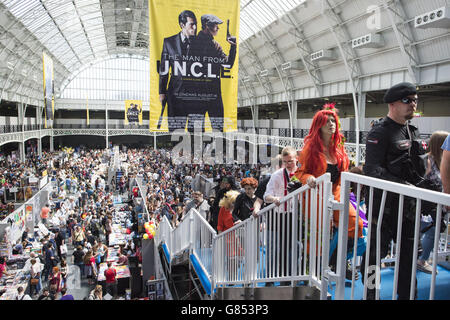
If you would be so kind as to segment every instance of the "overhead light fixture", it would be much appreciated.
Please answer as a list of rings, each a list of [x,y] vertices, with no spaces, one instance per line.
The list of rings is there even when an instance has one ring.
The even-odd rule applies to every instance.
[[[278,75],[275,68],[270,68],[272,69],[268,69],[261,71],[259,75],[262,77],[278,77]]]
[[[315,52],[311,54],[311,61],[322,60],[336,60],[336,58],[333,53],[332,50],[326,49],[322,49],[322,50]]]
[[[131,8],[127,7],[124,9],[127,11],[131,11]]]
[[[291,69],[292,70],[301,70],[303,69],[303,65],[301,61],[290,61],[286,62],[281,65],[281,69],[282,71],[286,71]]]
[[[352,48],[376,48],[383,47],[384,43],[383,39],[381,35],[377,33],[372,33],[356,38],[352,40]]]
[[[446,6],[434,10],[424,14],[419,15],[415,17],[415,28],[450,28],[450,6]]]

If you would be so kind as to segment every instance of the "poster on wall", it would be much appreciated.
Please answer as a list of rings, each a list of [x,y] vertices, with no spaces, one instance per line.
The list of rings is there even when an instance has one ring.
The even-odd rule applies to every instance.
[[[142,100],[126,100],[125,103],[125,125],[132,124],[138,124],[142,125]]]
[[[181,1],[149,0],[150,81],[150,131],[172,132],[177,129],[193,131],[195,127],[205,131],[213,130],[222,132],[237,131],[238,54],[240,6],[240,0],[187,0]]]
[[[32,222],[33,220],[33,205],[29,204],[28,203],[25,207],[25,211],[26,221],[28,222]]]
[[[53,124],[54,106],[54,79],[53,64],[53,60],[43,51],[43,81],[44,103],[44,124],[45,128],[51,128]]]

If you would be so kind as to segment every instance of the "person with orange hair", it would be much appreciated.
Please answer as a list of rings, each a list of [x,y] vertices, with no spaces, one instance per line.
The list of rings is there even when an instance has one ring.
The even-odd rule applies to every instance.
[[[232,214],[234,222],[238,223],[245,220],[251,216],[253,211],[253,207],[256,200],[255,191],[258,186],[258,182],[254,177],[244,178],[241,182],[241,186],[245,192],[240,194],[236,199],[234,207]]]
[[[314,116],[308,136],[304,139],[304,147],[301,151],[298,160],[300,165],[295,174],[303,185],[307,184],[312,188],[317,187],[316,178],[328,172],[331,174],[332,192],[335,200],[340,201],[340,173],[349,169],[349,159],[344,148],[344,138],[342,134],[339,130],[339,118],[334,103],[331,104],[325,104],[322,110],[318,111]],[[348,233],[349,243],[353,244],[353,240],[355,235],[355,229],[357,213],[352,206],[349,206],[349,218]],[[333,212],[333,224],[336,229],[339,224],[339,210]],[[358,238],[362,238],[363,226],[363,222],[358,216]],[[353,248],[350,245],[349,249]]]

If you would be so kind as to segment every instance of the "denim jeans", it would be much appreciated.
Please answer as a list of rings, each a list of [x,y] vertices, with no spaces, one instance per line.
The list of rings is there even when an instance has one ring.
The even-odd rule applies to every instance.
[[[428,260],[431,252],[432,251],[434,246],[435,226],[433,226],[423,234],[421,241],[423,250],[421,255],[418,259],[424,260]],[[427,226],[426,225],[431,223],[422,222],[421,225],[421,229],[422,229]]]

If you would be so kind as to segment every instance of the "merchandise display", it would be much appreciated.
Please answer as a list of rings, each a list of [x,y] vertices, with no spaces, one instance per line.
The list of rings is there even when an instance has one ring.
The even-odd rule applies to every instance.
[[[8,262],[8,275],[4,275],[0,280],[0,292],[5,292],[0,296],[0,300],[14,300],[17,294],[17,290],[20,286],[27,290],[28,285],[30,276],[29,273],[22,270],[24,263],[23,257],[19,258],[21,259],[15,258],[14,263],[9,264],[10,260]],[[20,269],[14,269],[20,266],[23,266]]]

